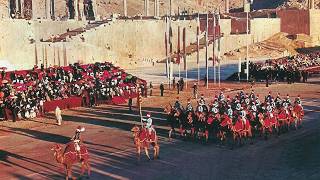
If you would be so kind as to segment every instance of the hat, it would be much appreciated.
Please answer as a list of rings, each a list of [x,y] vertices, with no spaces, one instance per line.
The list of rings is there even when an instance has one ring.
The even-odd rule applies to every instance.
[[[149,119],[151,116],[151,114],[149,113],[146,115]]]

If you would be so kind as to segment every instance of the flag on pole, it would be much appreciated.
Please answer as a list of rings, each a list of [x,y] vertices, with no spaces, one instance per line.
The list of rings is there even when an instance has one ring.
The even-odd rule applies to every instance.
[[[187,65],[186,62],[187,64],[186,59],[186,28],[183,28],[183,52],[184,66],[184,70],[186,70]]]

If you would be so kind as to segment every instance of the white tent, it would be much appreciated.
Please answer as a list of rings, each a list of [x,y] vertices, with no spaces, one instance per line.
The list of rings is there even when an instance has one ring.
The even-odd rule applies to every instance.
[[[5,67],[8,69],[5,71],[11,71],[15,70],[14,65],[13,65],[6,60],[1,60],[0,58],[0,67]]]

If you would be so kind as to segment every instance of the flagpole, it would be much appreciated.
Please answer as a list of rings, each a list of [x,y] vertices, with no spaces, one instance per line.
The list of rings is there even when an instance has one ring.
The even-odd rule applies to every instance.
[[[197,26],[197,39],[196,37],[197,41],[197,61],[198,77],[198,86],[200,82],[200,67],[199,62],[200,64],[199,59],[199,42],[200,26],[200,18],[199,13],[198,11]]]
[[[209,73],[208,68],[208,12],[207,10],[206,19],[206,34],[205,38],[206,52],[206,57],[205,55],[206,61],[206,87],[208,90],[209,85],[208,87],[208,78],[209,80],[208,71]]]
[[[166,71],[167,79],[169,87],[170,87],[170,83],[169,74],[170,73],[169,70],[169,65],[168,50],[168,17],[165,17],[166,24],[165,29],[165,44],[166,60]]]
[[[186,89],[188,86],[188,71],[187,67],[186,52],[186,28],[183,28],[183,53],[184,65],[185,75]]]
[[[181,77],[181,73],[180,58],[180,40],[181,42],[180,37],[180,27],[178,24],[178,41],[177,56],[178,69],[179,73],[179,80]],[[178,23],[179,25],[179,21],[178,19]]]
[[[213,39],[213,66],[214,80],[214,84],[216,84],[216,67],[215,63],[216,59],[215,54],[216,38],[215,29],[216,21],[215,17],[215,13],[214,11],[213,18],[213,30],[214,28],[213,32],[213,36],[214,34]]]
[[[247,21],[246,36],[246,61],[247,77],[247,83],[249,80],[249,59],[248,61],[249,55],[249,46],[248,48],[249,44],[248,40],[249,32],[249,14],[248,10],[246,14],[247,16]]]

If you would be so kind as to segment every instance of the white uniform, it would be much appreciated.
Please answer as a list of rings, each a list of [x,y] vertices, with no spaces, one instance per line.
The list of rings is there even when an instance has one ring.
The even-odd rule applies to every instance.
[[[57,122],[59,126],[61,125],[62,121],[61,111],[59,107],[57,106],[55,110],[55,114]]]

